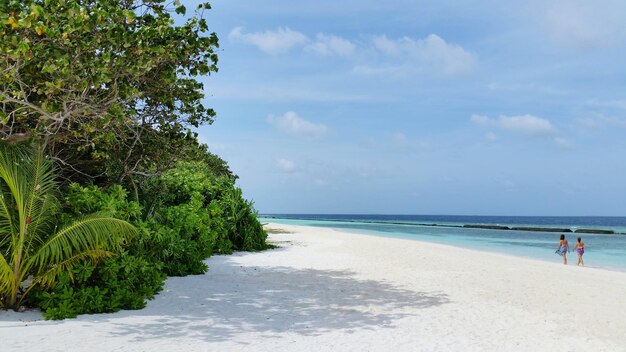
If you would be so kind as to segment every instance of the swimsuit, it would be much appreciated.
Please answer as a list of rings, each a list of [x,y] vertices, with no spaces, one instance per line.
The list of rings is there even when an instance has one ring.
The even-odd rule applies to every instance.
[[[567,252],[567,247],[565,246],[560,246],[559,249],[556,250],[555,253],[556,254],[562,255]]]
[[[577,247],[577,252],[580,256],[581,255],[584,253],[584,248],[580,247],[578,249]]]

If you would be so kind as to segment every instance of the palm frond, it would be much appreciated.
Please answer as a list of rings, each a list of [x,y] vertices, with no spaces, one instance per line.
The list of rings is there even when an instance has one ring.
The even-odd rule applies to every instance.
[[[97,250],[116,251],[120,248],[123,242],[136,234],[138,230],[126,221],[97,214],[89,216],[77,221],[63,228],[44,243],[29,259],[27,267],[37,273],[40,273],[57,263],[61,263],[84,252]]]
[[[0,297],[4,296],[11,291],[11,284],[13,276],[13,272],[5,257],[0,253]]]
[[[46,223],[50,216],[45,216],[50,213],[48,208],[54,204],[56,200],[53,194],[57,186],[54,180],[54,174],[51,160],[44,154],[42,148],[37,148],[32,154],[31,161],[27,167],[23,167],[24,176],[27,181],[27,193],[24,210],[26,218],[30,220],[26,224],[26,230],[30,237],[36,236],[39,225]]]
[[[11,203],[11,196],[6,187],[3,181],[0,181],[0,248],[2,248],[4,241],[8,241],[10,239],[14,236],[16,231],[16,227],[13,221],[13,215],[11,211],[12,208]]]
[[[38,210],[33,212],[30,218],[31,222],[28,226],[27,230],[29,235],[27,236],[24,248],[25,251],[30,252],[32,247],[40,246],[49,233],[53,231],[54,221],[55,219],[50,215],[56,213],[59,208],[58,200],[50,194],[42,196],[44,197]]]
[[[0,152],[0,177],[9,189],[11,194],[14,198],[17,207],[23,207],[24,192],[22,192],[25,183],[23,178],[22,171],[28,167],[30,157],[25,153],[23,149],[3,144],[0,147],[2,148],[2,152]]]

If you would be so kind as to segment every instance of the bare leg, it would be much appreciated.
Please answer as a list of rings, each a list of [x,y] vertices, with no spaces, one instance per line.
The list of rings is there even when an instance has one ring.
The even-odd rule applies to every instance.
[[[567,262],[566,253],[563,253],[563,260],[564,260],[563,264],[566,265],[567,265]]]
[[[578,254],[578,261],[577,265],[580,266],[581,266],[583,262],[582,259],[582,255],[580,254]]]

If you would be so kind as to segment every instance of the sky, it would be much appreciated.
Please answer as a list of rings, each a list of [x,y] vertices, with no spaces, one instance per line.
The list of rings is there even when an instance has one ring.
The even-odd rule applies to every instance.
[[[261,213],[533,215],[581,216],[586,215],[626,216],[626,23],[626,1],[592,1],[515,1],[475,0],[459,1],[281,0],[215,0],[205,18],[220,40],[218,72],[203,78],[207,104],[218,112],[214,124],[198,129],[200,140],[228,162],[246,196]],[[194,1],[185,1],[190,11]]]

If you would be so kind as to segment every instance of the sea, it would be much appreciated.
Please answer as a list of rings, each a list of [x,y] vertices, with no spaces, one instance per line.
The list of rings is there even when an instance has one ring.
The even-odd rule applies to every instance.
[[[530,258],[553,262],[561,262],[561,257],[555,253],[561,233],[565,235],[572,249],[578,236],[587,245],[584,256],[585,266],[626,272],[626,217],[605,217],[595,216],[573,217],[538,216],[478,216],[456,215],[385,215],[313,214],[263,214],[258,217],[261,222],[271,222],[290,225],[298,225],[339,229],[344,231],[374,235],[383,237],[409,239],[443,244],[478,250]],[[576,265],[577,259],[576,253],[572,252],[568,255],[569,265]],[[589,232],[607,232],[605,233],[587,233]]]

